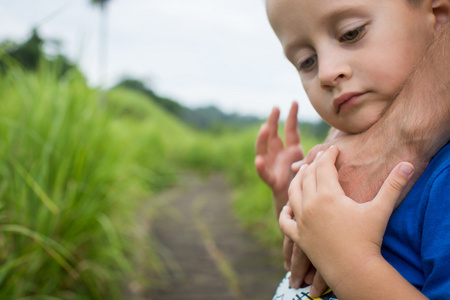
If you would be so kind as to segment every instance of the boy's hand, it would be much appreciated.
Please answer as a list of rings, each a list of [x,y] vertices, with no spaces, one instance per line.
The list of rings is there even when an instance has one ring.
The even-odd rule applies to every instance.
[[[303,152],[300,142],[300,134],[298,130],[298,105],[295,101],[291,107],[285,126],[285,137],[286,147],[284,147],[282,139],[278,134],[278,124],[280,112],[277,108],[273,109],[267,121],[261,128],[256,141],[255,150],[256,153],[255,164],[256,169],[261,179],[271,188],[274,200],[276,215],[278,217],[281,210],[288,200],[288,188],[294,174],[291,170],[291,164],[296,161],[303,159]],[[291,271],[291,279],[295,279],[289,284],[293,287],[299,287],[308,278],[313,278],[314,275],[310,276],[306,276],[310,265],[309,259],[305,256],[299,247],[295,245],[287,237],[283,246],[283,252],[285,259],[285,268]]]
[[[278,108],[273,109],[266,123],[262,125],[256,141],[255,150],[256,154],[255,165],[257,172],[260,177],[272,190],[274,198],[277,216],[287,201],[288,188],[294,174],[291,170],[291,164],[303,158],[303,153],[300,142],[300,134],[298,128],[298,122],[297,117],[298,109],[298,105],[295,101],[291,107],[285,126],[285,138],[286,146],[284,146],[281,138],[278,134],[278,123],[280,112]]]
[[[398,197],[412,176],[413,168],[410,163],[401,163],[394,168],[373,200],[368,203],[359,204],[346,196],[339,183],[335,163],[339,153],[338,147],[334,146],[323,153],[319,153],[315,161],[310,165],[303,166],[292,182],[289,191],[289,205],[284,208],[280,216],[280,226],[283,232],[298,244],[318,269],[332,288],[339,284],[342,279],[349,275],[368,260],[380,256],[380,250],[385,229]]]
[[[300,288],[303,284],[312,285],[310,292],[310,297],[319,297],[328,290],[328,286],[323,279],[319,272],[314,268],[309,259],[297,244],[285,234],[283,245],[283,253],[285,261],[285,269],[290,272],[291,270],[289,286],[295,289]]]

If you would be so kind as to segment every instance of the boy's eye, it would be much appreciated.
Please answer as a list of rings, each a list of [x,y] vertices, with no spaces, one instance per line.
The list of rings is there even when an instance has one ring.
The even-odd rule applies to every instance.
[[[317,60],[317,55],[315,55],[308,58],[302,62],[300,63],[299,70],[302,71],[307,71],[312,68]]]
[[[340,38],[340,42],[353,41],[357,39],[360,35],[361,33],[364,29],[364,27],[358,27],[357,29],[351,30],[347,32]]]

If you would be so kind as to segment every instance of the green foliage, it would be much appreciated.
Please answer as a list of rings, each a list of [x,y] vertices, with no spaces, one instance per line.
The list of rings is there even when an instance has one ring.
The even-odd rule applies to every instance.
[[[299,128],[302,133],[306,133],[308,137],[314,137],[315,142],[316,141],[324,141],[327,136],[331,126],[322,120],[313,123],[309,122],[300,122],[299,127]]]
[[[203,107],[194,109],[188,108],[169,98],[159,96],[152,89],[148,87],[140,80],[130,78],[126,78],[119,82],[116,87],[123,87],[137,91],[147,96],[153,102],[157,104],[193,128],[208,132],[212,131],[216,133],[220,133],[231,130],[237,131],[243,128],[247,128],[261,122],[261,120],[255,117],[249,116],[241,116],[237,114],[226,114],[213,106]]]
[[[176,147],[178,155],[178,165],[204,173],[216,171],[221,171],[227,174],[234,191],[234,208],[242,223],[247,227],[263,242],[270,245],[278,245],[281,237],[275,217],[270,190],[259,178],[254,167],[254,145],[260,123],[250,127],[251,121],[239,131],[224,124],[216,108],[211,107],[197,110],[199,114],[197,122],[202,122],[201,115],[206,115],[216,122],[216,127],[208,125],[209,131],[202,133],[191,131],[189,135],[191,139],[183,141],[184,148]],[[323,141],[329,129],[328,125],[323,122],[313,123],[301,122],[299,126],[302,136],[302,146],[306,152],[319,142]],[[155,94],[144,86],[142,82],[134,80],[123,81],[120,86],[130,88],[149,98],[152,110],[156,110],[155,105],[165,107]],[[127,99],[121,114],[137,119],[141,119],[144,109],[140,107],[132,110]],[[242,123],[236,122],[231,115],[229,121],[237,126]],[[173,135],[177,140],[182,138],[182,134]],[[131,97],[119,97],[124,100]],[[144,96],[141,105],[146,101]],[[284,129],[280,127],[280,134]],[[173,155],[169,160],[174,160]],[[174,128],[169,130],[176,132]],[[191,117],[196,115],[191,113]],[[168,146],[166,150],[172,148]]]
[[[152,203],[151,195],[175,183],[177,171],[191,169],[205,173],[219,171],[226,173],[234,190],[235,208],[243,223],[250,228],[263,240],[272,244],[279,241],[280,236],[273,212],[270,191],[259,179],[254,168],[254,142],[258,131],[257,126],[238,131],[222,122],[214,107],[201,112],[219,120],[206,132],[196,131],[162,108],[158,96],[125,86],[112,89],[106,94],[106,106],[98,106],[98,93],[88,87],[83,76],[74,68],[61,72],[65,65],[42,60],[33,72],[18,67],[11,61],[6,72],[0,73],[0,218],[0,299],[120,299],[125,278],[144,276],[131,269],[135,256],[151,257],[150,266],[157,273],[163,273],[157,254],[148,246],[155,244],[150,236],[136,232],[140,220],[136,215],[145,202],[149,209],[145,212],[150,219],[164,208]],[[307,150],[320,140],[302,131],[302,143]],[[229,115],[229,122],[236,122]]]
[[[52,69],[38,69],[37,73],[28,73],[19,68],[14,68],[0,77],[0,200],[0,299],[14,299],[22,297],[29,299],[39,299],[52,296],[56,299],[121,299],[121,285],[126,274],[132,273],[130,259],[137,249],[143,248],[149,241],[137,240],[132,230],[136,228],[135,210],[142,200],[175,180],[173,167],[163,162],[176,156],[174,145],[173,137],[177,137],[176,143],[181,147],[186,132],[168,117],[162,116],[159,109],[148,108],[149,101],[142,102],[135,94],[122,91],[111,91],[111,106],[105,110],[97,105],[97,93],[89,88],[82,77],[76,72],[69,72],[60,80]],[[130,101],[129,110],[143,112],[143,117],[138,120],[120,112],[120,100],[126,98]],[[168,132],[161,132],[162,124]]]
[[[154,91],[146,86],[142,81],[130,78],[125,78],[118,83],[115,87],[120,87],[125,88],[139,92],[145,95],[155,103],[156,103],[169,112],[175,115],[181,115],[185,108],[177,102],[170,99],[161,97],[157,95]]]
[[[28,69],[35,70],[37,69],[39,60],[41,56],[42,52],[43,40],[39,35],[35,28],[32,32],[31,37],[23,44],[14,49],[14,48],[10,50],[10,55],[17,60],[23,63],[23,66]]]
[[[122,88],[115,88],[108,93],[108,101],[107,106],[108,112],[115,118],[114,125],[116,134],[121,136],[125,140],[130,139],[125,145],[133,145],[135,160],[141,165],[145,165],[151,174],[147,174],[143,177],[154,185],[159,182],[158,187],[162,188],[173,182],[174,178],[173,169],[186,166],[186,156],[185,152],[189,152],[190,147],[194,146],[196,135],[194,131],[186,127],[176,118],[166,113],[156,104],[150,101],[146,96],[131,90]]]
[[[76,68],[64,55],[58,54],[53,57],[49,57],[43,52],[44,40],[38,33],[37,29],[33,29],[28,40],[21,44],[10,41],[4,41],[0,47],[0,70],[5,73],[11,67],[15,67],[18,63],[28,70],[35,71],[43,64],[47,67],[50,65],[54,66],[58,70],[57,77],[61,77],[68,71]]]
[[[254,150],[254,146],[259,127],[255,127],[241,132],[239,134],[233,133],[223,135],[216,139],[218,156],[221,162],[220,164],[222,168],[227,174],[234,191],[234,209],[242,223],[247,227],[265,244],[279,247],[280,243],[281,235],[276,221],[270,189],[261,181],[256,172],[254,165],[255,154]],[[302,146],[306,152],[322,140],[307,131],[302,131]],[[284,132],[284,128],[280,128],[280,134]]]

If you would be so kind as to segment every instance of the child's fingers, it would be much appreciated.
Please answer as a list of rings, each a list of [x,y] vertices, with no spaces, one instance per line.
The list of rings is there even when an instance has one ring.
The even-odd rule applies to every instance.
[[[302,185],[303,199],[310,199],[312,198],[310,197],[315,195],[317,190],[316,167],[317,164],[313,162],[312,164],[308,166],[303,177]],[[302,166],[301,170],[305,169],[306,168]],[[303,201],[302,206],[306,203]]]
[[[284,266],[285,266],[286,271],[289,271],[291,268],[291,261],[293,252],[293,248],[295,244],[288,236],[284,236],[283,243],[283,255],[285,262]]]
[[[284,206],[280,214],[279,221],[279,226],[282,232],[287,236],[294,241],[298,239],[297,226],[296,222],[293,218],[293,214],[292,209],[288,206]]]
[[[311,263],[308,258],[297,244],[294,244],[293,247],[291,262],[291,275],[290,286],[294,288],[299,288],[304,281],[305,281],[305,277],[310,267]]]
[[[300,136],[298,128],[298,120],[297,116],[298,112],[298,104],[297,102],[293,102],[291,106],[287,120],[286,119],[285,129],[286,147],[298,145],[300,144]]]
[[[301,167],[304,163],[303,164],[303,160],[302,160],[292,163],[291,167],[291,171],[294,173],[297,173]]]
[[[402,162],[395,167],[384,182],[381,188],[376,196],[372,202],[374,206],[375,205],[384,212],[385,217],[389,218],[393,211],[396,203],[402,191],[407,184],[411,178],[414,172],[414,168],[412,164],[406,162]]]
[[[290,184],[288,192],[289,198],[289,205],[292,209],[295,215],[296,214],[300,214],[301,210],[302,202],[302,195],[303,189],[302,191],[303,178],[306,171],[308,167],[309,166],[305,164],[300,168],[299,172],[295,175]]]
[[[315,163],[317,164],[316,168],[317,184],[317,189],[319,190],[322,188],[332,191],[340,191],[343,189],[339,183],[339,179],[337,170],[335,166],[336,161],[339,154],[339,150],[337,146],[331,146],[329,149],[322,153],[319,158],[316,158]]]
[[[315,274],[310,292],[311,297],[315,298],[318,297],[319,297],[325,293],[328,288],[328,286],[323,278],[318,271]]]
[[[257,173],[262,180],[266,183],[270,185],[271,185],[273,181],[273,177],[270,172],[267,172],[266,167],[265,160],[263,156],[261,155],[257,155],[255,158],[255,166]]]
[[[268,184],[270,184],[272,179],[270,175],[266,170],[266,165],[264,156],[268,153],[268,127],[266,122],[261,127],[255,143],[255,151],[256,155],[254,163],[257,172],[259,176],[262,180]]]
[[[264,123],[261,127],[255,142],[255,153],[258,155],[265,155],[268,151],[268,145],[269,131],[267,123]]]
[[[271,152],[276,153],[283,150],[284,146],[283,147],[283,142],[279,136],[278,133],[278,124],[280,113],[279,109],[276,107],[274,107],[267,121],[268,129],[268,150]]]
[[[280,112],[278,108],[276,107],[274,107],[271,112],[271,113],[268,118],[267,122],[269,131],[269,137],[277,136],[278,134],[278,122],[280,114]]]

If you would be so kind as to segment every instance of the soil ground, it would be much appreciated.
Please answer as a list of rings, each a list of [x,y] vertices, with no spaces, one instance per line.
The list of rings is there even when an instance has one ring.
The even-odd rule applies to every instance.
[[[243,300],[272,299],[274,292],[285,273],[282,267],[281,247],[277,249],[267,249],[260,244],[246,231],[239,224],[231,209],[231,189],[227,185],[224,177],[216,174],[204,179],[194,175],[184,175],[177,186],[160,194],[156,199],[161,203],[169,204],[170,211],[154,221],[151,227],[160,244],[159,251],[163,255],[165,267],[168,271],[162,283],[145,289],[135,289],[127,299],[152,300]]]

